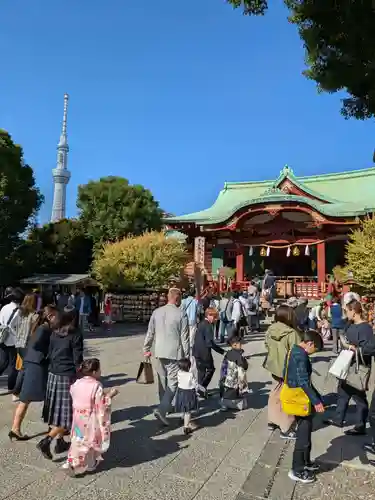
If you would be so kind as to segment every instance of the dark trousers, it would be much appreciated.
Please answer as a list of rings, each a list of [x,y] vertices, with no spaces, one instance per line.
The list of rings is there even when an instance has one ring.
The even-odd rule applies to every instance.
[[[311,444],[312,427],[312,423],[313,415],[310,415],[306,417],[297,417],[297,428],[296,432],[297,438],[296,440],[293,454],[292,469],[295,472],[302,472],[307,465],[311,462],[311,456],[310,458],[312,442]]]
[[[360,391],[349,385],[344,381],[340,381],[338,385],[338,396],[335,419],[337,422],[344,423],[345,417],[349,404],[351,397],[356,402],[356,408],[357,426],[366,426],[366,422],[368,417],[369,411],[368,403],[365,391]],[[375,412],[375,405],[374,410]]]
[[[200,359],[196,357],[196,363],[198,374],[198,384],[205,388],[207,388],[213,377],[215,370],[212,354],[209,359],[205,360]]]
[[[7,346],[4,344],[0,344],[0,375],[2,375],[7,369],[9,366],[8,382],[7,380],[8,386],[8,390],[12,392],[15,387],[18,373],[16,369],[16,363],[17,351],[14,346]]]
[[[336,355],[341,349],[341,345],[340,336],[343,332],[343,330],[341,329],[332,327],[332,331],[333,347],[333,351]]]

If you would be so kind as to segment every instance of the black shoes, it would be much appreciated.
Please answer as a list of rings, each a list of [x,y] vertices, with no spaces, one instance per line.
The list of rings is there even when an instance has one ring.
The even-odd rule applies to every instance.
[[[70,447],[70,443],[66,442],[63,438],[59,438],[58,440],[57,438],[56,444],[54,450],[56,454],[60,454],[64,453],[68,451]]]
[[[341,422],[339,422],[331,418],[329,419],[322,420],[325,425],[329,425],[334,426],[338,428],[343,428],[343,423]]]
[[[373,443],[367,443],[366,445],[365,443],[363,447],[365,451],[374,455],[375,455],[375,444]]]
[[[52,460],[53,458],[50,448],[51,440],[51,438],[47,436],[47,437],[41,440],[37,445],[37,449],[41,452],[45,459]]]
[[[312,471],[310,471],[306,469],[301,472],[296,472],[292,470],[288,473],[289,478],[296,482],[300,482],[304,484],[307,484],[312,483],[316,480],[315,475]]]
[[[30,439],[30,437],[26,435],[21,435],[16,433],[11,430],[8,434],[9,439],[12,441],[14,440],[19,441],[26,441]]]

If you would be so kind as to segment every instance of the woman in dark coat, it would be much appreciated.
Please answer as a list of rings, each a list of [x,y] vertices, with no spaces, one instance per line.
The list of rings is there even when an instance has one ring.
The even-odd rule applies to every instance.
[[[216,309],[208,307],[205,312],[205,319],[199,323],[197,330],[193,347],[192,354],[195,359],[198,376],[198,384],[206,390],[213,376],[215,369],[212,353],[212,349],[220,354],[225,354],[224,350],[214,342],[214,325],[218,318],[218,313]]]
[[[335,413],[332,418],[325,420],[325,423],[331,425],[341,428],[343,427],[347,410],[351,399],[355,400],[356,406],[356,411],[357,423],[354,428],[347,430],[345,434],[353,436],[366,435],[366,424],[369,412],[369,409],[366,392],[351,386],[344,380],[340,380],[338,386],[338,399]],[[345,339],[342,339],[344,346],[352,345],[360,349],[373,339],[374,335],[371,325],[364,319],[362,305],[357,301],[353,301],[346,305],[346,313],[348,320],[352,323],[345,332]],[[366,366],[371,366],[371,359],[368,355],[364,354],[363,361]]]
[[[11,431],[9,433],[9,438],[20,441],[30,439],[21,433],[21,426],[31,402],[40,402],[44,401],[48,370],[48,363],[47,359],[49,350],[50,338],[51,332],[56,320],[57,312],[55,306],[46,306],[40,316],[40,318],[31,334],[25,353],[23,361],[23,381],[19,397],[20,402],[17,406],[15,413]]]
[[[83,360],[83,339],[81,331],[75,327],[76,312],[74,307],[66,307],[63,312],[59,312],[57,324],[51,336],[49,351],[49,368],[46,394],[44,403],[43,414],[44,421],[50,426],[50,430],[47,436],[38,443],[37,447],[42,453],[45,458],[52,460],[52,456],[50,448],[52,440],[57,438],[55,453],[61,453],[65,451],[69,448],[69,444],[64,441],[62,437],[65,433],[71,430],[73,408],[70,392],[70,387],[77,377],[77,372]]]

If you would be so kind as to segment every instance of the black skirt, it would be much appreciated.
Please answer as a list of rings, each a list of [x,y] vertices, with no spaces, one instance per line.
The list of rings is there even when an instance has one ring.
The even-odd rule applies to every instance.
[[[178,388],[176,396],[175,409],[177,413],[189,413],[198,410],[198,400],[197,395],[195,389],[182,389]]]
[[[76,377],[57,375],[50,372],[48,374],[47,387],[44,404],[43,413],[44,422],[51,426],[61,427],[67,430],[71,430],[73,409],[72,400],[70,392],[70,388]]]
[[[19,397],[20,401],[24,403],[33,402],[40,402],[44,401],[46,392],[47,379],[48,371],[47,367],[36,363],[26,362],[25,361],[23,369],[23,378],[21,390]]]

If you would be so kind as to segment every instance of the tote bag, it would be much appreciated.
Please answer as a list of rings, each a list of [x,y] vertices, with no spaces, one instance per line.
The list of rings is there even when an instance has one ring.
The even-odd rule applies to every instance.
[[[354,352],[350,350],[342,350],[330,368],[329,373],[337,378],[342,380],[346,380],[352,361],[354,354]]]
[[[369,381],[371,373],[371,366],[367,366],[364,361],[361,348],[358,348],[355,353],[355,364],[350,365],[346,379],[346,383],[352,387],[360,391],[366,392],[369,388]]]
[[[286,366],[284,382],[281,389],[280,396],[281,405],[284,412],[289,415],[304,417],[310,415],[311,411],[311,403],[308,397],[304,391],[300,388],[292,388],[287,385],[287,380],[288,368],[291,352],[290,350],[289,352]]]

